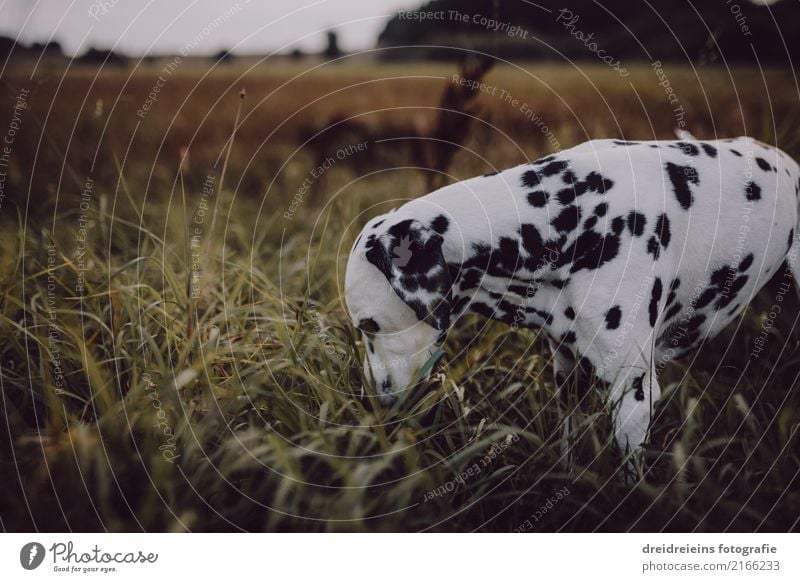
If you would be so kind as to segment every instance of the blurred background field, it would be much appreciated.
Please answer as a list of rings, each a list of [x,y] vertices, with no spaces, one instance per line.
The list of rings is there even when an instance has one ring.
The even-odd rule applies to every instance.
[[[400,410],[384,410],[362,396],[361,345],[348,321],[341,292],[346,255],[362,224],[374,216],[445,183],[528,161],[592,138],[669,139],[681,119],[698,138],[750,135],[800,158],[800,113],[796,76],[788,66],[665,62],[666,85],[649,63],[629,64],[627,78],[591,58],[573,63],[515,60],[476,73],[486,90],[456,97],[454,111],[442,112],[454,76],[469,72],[469,62],[396,60],[343,54],[332,60],[315,56],[189,58],[164,77],[169,55],[106,66],[53,59],[11,59],[0,77],[0,131],[21,91],[29,92],[8,169],[1,215],[0,310],[0,471],[7,477],[0,499],[0,525],[5,530],[290,531],[594,531],[740,531],[796,529],[800,510],[798,300],[790,295],[761,358],[745,363],[777,293],[776,283],[768,286],[738,322],[692,358],[672,363],[664,372],[665,391],[648,452],[648,477],[629,488],[613,476],[619,457],[608,445],[609,421],[602,395],[577,384],[569,397],[579,428],[571,474],[559,462],[561,439],[548,349],[536,330],[519,331],[475,318],[462,319],[450,337],[441,368]],[[160,75],[166,79],[148,110],[144,109]],[[453,149],[430,142],[451,137]],[[479,474],[459,477],[477,462]]]

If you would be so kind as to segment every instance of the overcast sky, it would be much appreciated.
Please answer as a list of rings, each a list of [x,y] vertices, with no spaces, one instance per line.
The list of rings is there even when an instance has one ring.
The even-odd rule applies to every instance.
[[[0,35],[17,38],[26,43],[48,40],[52,34],[68,54],[80,53],[92,46],[107,48],[117,45],[118,50],[132,54],[176,52],[196,38],[201,39],[192,54],[210,54],[235,47],[238,53],[261,53],[288,45],[315,52],[325,46],[325,29],[335,25],[343,49],[352,51],[371,47],[390,16],[397,10],[417,8],[423,0],[106,0],[0,0]]]
[[[284,52],[296,47],[306,51],[318,51],[326,45],[324,29],[334,26],[339,34],[341,48],[351,51],[371,48],[388,19],[396,10],[418,8],[424,0],[0,0],[0,35],[18,37],[24,42],[57,40],[68,54],[78,54],[90,47],[115,48],[128,54],[155,53],[175,53],[197,38],[192,54],[213,54],[223,49],[235,48],[238,53],[262,53],[283,47]],[[754,2],[771,3],[775,0],[750,0]]]

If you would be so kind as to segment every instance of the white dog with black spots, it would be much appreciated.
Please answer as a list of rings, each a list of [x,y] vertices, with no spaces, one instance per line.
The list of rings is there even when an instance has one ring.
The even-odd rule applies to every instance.
[[[660,395],[657,373],[664,361],[687,354],[720,332],[747,304],[787,259],[797,233],[800,167],[784,152],[746,137],[711,141],[643,141],[593,140],[525,165],[448,185],[368,222],[352,248],[345,276],[346,305],[353,322],[363,333],[366,372],[384,403],[392,403],[410,387],[459,316],[470,311],[514,325],[542,328],[553,350],[556,384],[562,387],[579,364],[593,366],[597,377],[608,384],[616,442],[623,452],[635,452],[646,440],[653,408]]]

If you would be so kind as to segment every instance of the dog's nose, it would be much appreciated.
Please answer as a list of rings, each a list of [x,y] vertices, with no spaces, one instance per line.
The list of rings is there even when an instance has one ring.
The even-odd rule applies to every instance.
[[[398,398],[395,394],[390,394],[388,395],[382,395],[378,398],[382,406],[389,407],[393,406],[397,402]]]

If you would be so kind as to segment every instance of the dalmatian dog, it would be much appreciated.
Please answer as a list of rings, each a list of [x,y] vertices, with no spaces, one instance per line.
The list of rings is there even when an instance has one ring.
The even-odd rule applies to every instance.
[[[787,259],[792,266],[800,190],[800,167],[786,153],[750,138],[711,140],[646,141],[594,140],[529,163],[449,185],[369,221],[351,249],[345,276],[345,298],[350,317],[361,331],[366,353],[364,374],[371,379],[381,400],[389,405],[418,380],[420,370],[445,339],[448,331],[460,315],[470,311],[516,326],[542,328],[552,345],[556,385],[561,387],[576,367],[589,364],[607,385],[616,442],[623,453],[634,453],[646,441],[652,412],[660,393],[657,375],[667,361],[685,355],[719,333],[740,312]],[[800,268],[792,276],[800,285]]]

